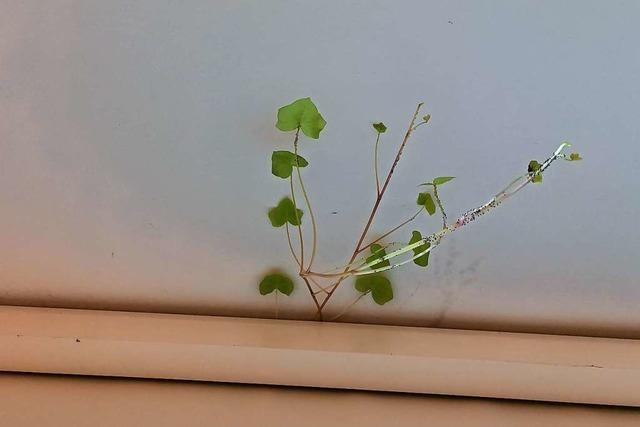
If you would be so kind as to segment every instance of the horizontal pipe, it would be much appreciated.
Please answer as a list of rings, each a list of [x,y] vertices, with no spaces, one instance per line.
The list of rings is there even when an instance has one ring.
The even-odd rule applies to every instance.
[[[640,406],[640,340],[372,325],[106,311],[0,306],[0,371],[191,380],[403,392],[597,404]]]

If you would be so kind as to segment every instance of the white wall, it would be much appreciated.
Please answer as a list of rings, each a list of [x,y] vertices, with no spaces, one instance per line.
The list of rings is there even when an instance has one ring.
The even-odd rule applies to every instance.
[[[303,141],[303,153],[312,163],[304,172],[318,213],[321,236],[319,266],[337,266],[349,255],[372,202],[372,120],[383,120],[391,127],[383,142],[383,164],[387,165],[417,101],[424,100],[433,118],[408,147],[376,228],[377,233],[412,214],[417,184],[437,175],[456,175],[442,195],[452,216],[484,201],[524,168],[530,159],[547,156],[561,140],[570,139],[586,159],[579,164],[559,164],[546,174],[544,184],[530,189],[448,241],[433,254],[430,272],[411,268],[394,274],[397,300],[380,309],[366,300],[353,310],[350,319],[439,325],[636,334],[640,320],[639,232],[636,222],[640,209],[638,132],[640,5],[636,2],[449,2],[137,1],[0,1],[0,302],[257,315],[273,315],[273,299],[260,297],[254,289],[259,275],[271,265],[282,265],[294,272],[282,233],[269,227],[264,211],[288,190],[283,182],[269,175],[270,151],[290,144],[291,137],[273,129],[276,108],[301,96],[312,96],[329,123],[319,142]],[[279,310],[285,316],[311,315],[311,306],[302,287]],[[348,302],[356,295],[348,283],[335,301]],[[423,217],[421,230],[436,230],[439,221]]]

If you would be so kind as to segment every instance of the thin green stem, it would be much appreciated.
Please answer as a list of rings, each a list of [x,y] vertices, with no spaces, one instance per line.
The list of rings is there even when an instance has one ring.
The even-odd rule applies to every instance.
[[[426,124],[428,122],[423,121],[419,123],[414,127],[413,128],[414,132],[420,125]]]
[[[290,188],[291,196],[294,207],[294,212],[296,213],[298,236],[299,234],[300,248],[300,274],[304,269],[304,243],[302,230],[300,216],[299,218],[293,183],[293,178],[291,175],[290,180]]]
[[[380,132],[378,132],[377,135],[374,152],[374,169],[375,173],[376,189],[376,195],[379,195],[380,193],[379,173],[378,172],[378,149],[380,137]]]
[[[301,263],[294,250],[292,242],[288,223],[285,223],[286,233],[289,248],[292,255],[297,264],[301,267]]]
[[[314,261],[316,253],[317,247],[317,228],[315,215],[312,208],[306,189],[303,182],[299,166],[298,165],[298,136],[299,130],[298,128],[294,142],[294,150],[297,174],[301,190],[310,215],[312,227],[312,248],[311,255],[308,266],[306,270],[308,271],[311,267]],[[302,269],[304,270],[304,265],[302,265]]]
[[[298,234],[300,241],[300,269],[299,273],[306,285],[316,307],[319,320],[322,320],[322,313],[320,304],[309,282],[308,278],[304,277],[303,273],[304,271],[304,242],[300,218],[298,213],[293,182],[293,174],[290,177],[290,189],[292,201],[294,206],[294,210],[296,214]],[[297,144],[299,137],[300,127],[296,131],[294,141],[294,145],[296,153],[296,164],[297,162]],[[296,167],[300,181],[304,196],[308,204],[308,199],[305,191],[302,182],[299,172],[299,167]],[[314,224],[314,253],[315,251],[315,237],[316,233]]]

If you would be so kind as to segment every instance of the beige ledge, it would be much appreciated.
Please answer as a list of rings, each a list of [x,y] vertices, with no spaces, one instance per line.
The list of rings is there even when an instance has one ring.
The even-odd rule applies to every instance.
[[[640,340],[385,326],[123,312],[0,306],[0,371],[191,380],[436,394],[598,404],[640,406]]]

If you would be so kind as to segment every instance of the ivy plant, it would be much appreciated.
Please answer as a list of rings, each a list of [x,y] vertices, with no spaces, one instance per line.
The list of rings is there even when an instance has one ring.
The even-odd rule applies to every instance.
[[[392,269],[412,263],[420,268],[428,268],[430,254],[442,241],[445,237],[492,210],[530,183],[541,183],[544,171],[556,160],[578,161],[582,159],[578,153],[564,154],[563,151],[571,145],[564,141],[545,161],[531,160],[528,164],[526,171],[484,204],[468,210],[450,224],[440,196],[442,186],[453,181],[455,176],[438,176],[419,185],[422,189],[417,196],[418,211],[398,225],[382,233],[375,239],[369,238],[372,226],[395,170],[408,143],[416,130],[431,122],[431,114],[420,115],[423,104],[417,106],[402,140],[398,145],[395,157],[383,179],[379,175],[378,151],[382,137],[389,128],[382,121],[372,122],[375,137],[373,173],[375,181],[375,201],[351,255],[341,268],[325,271],[314,268],[318,236],[317,223],[301,170],[310,166],[310,162],[299,154],[302,137],[318,140],[327,123],[310,97],[297,100],[278,109],[277,114],[276,129],[292,134],[292,142],[290,147],[273,151],[271,155],[271,174],[279,179],[288,181],[288,192],[272,207],[267,210],[267,218],[274,228],[284,228],[289,250],[298,270],[296,275],[304,284],[315,307],[316,315],[319,320],[324,320],[326,308],[337,290],[346,279],[354,278],[355,299],[331,319],[338,318],[364,297],[370,296],[374,304],[385,305],[394,299],[394,287],[386,272]],[[259,282],[258,289],[261,295],[275,294],[277,311],[277,295],[290,296],[294,291],[296,282],[284,273],[278,271],[266,274]],[[418,229],[412,230],[410,238],[404,242],[387,241],[391,236],[420,217],[423,210],[430,217],[439,212],[443,225],[437,232],[425,235]],[[310,220],[303,225],[303,218],[306,211]]]

